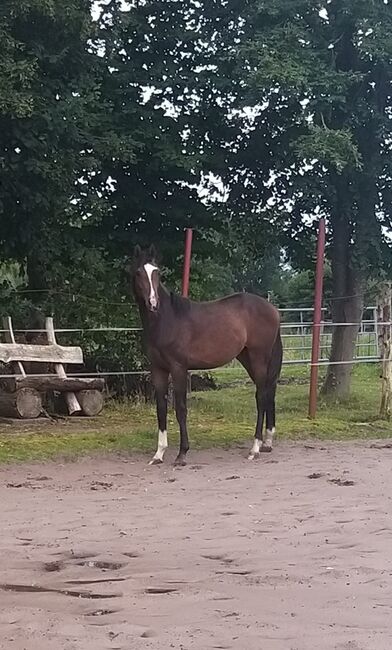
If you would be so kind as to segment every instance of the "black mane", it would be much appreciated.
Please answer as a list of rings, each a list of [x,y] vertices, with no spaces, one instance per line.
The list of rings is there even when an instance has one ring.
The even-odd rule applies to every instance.
[[[188,313],[191,307],[191,303],[189,299],[185,297],[179,295],[171,291],[170,292],[170,298],[172,307],[175,312],[180,315]]]

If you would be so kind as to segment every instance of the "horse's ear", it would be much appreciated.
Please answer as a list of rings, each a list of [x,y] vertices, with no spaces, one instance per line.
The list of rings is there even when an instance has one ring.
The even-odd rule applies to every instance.
[[[136,258],[140,257],[142,251],[140,245],[137,244],[134,249],[134,257]]]
[[[155,248],[154,244],[151,244],[148,252],[149,252],[150,259],[155,261],[157,254],[156,248]]]

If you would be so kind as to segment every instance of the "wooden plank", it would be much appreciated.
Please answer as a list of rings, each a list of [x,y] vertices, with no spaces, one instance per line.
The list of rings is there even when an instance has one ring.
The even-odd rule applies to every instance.
[[[4,363],[21,362],[33,362],[54,363],[67,364],[65,363],[78,364],[83,364],[83,354],[81,348],[77,347],[66,347],[55,344],[45,345],[35,345],[12,343],[0,344],[0,361]]]
[[[93,390],[104,391],[105,383],[102,378],[86,378],[70,377],[62,378],[56,375],[49,377],[45,376],[41,377],[37,376],[15,377],[11,390],[16,390],[23,387],[35,388],[37,391],[43,392],[50,390],[61,392],[76,392],[84,390]]]
[[[5,331],[5,340],[7,344],[15,344],[15,340],[12,323],[12,320],[10,316],[3,318],[3,327]],[[27,375],[26,374],[21,360],[17,360],[14,364],[15,371],[23,376]]]
[[[81,407],[74,392],[66,392],[64,396],[70,415],[74,413],[82,411]],[[56,345],[56,340],[53,322],[53,317],[47,317],[45,323],[48,340],[50,345]],[[66,379],[66,374],[63,366],[61,362],[59,363],[55,363],[55,371],[58,377],[61,377],[62,379]],[[77,363],[83,362],[83,357],[82,353],[81,348],[75,348],[80,351],[82,361]],[[69,349],[68,347],[63,349]]]

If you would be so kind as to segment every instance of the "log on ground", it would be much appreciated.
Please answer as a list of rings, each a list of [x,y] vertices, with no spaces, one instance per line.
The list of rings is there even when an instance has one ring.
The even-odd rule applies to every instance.
[[[41,395],[37,390],[30,388],[22,388],[13,393],[0,393],[0,415],[13,418],[32,419],[38,418],[42,411],[42,399]]]
[[[28,376],[15,378],[13,390],[16,390],[23,387],[34,388],[42,393],[50,390],[61,392],[76,392],[86,390],[94,390],[103,391],[105,384],[104,379],[100,378],[88,378],[68,377],[64,378],[53,375],[52,377],[44,376],[43,377],[37,376],[32,377]]]
[[[102,411],[104,403],[104,398],[102,392],[95,390],[84,390],[77,393],[77,398],[82,409],[82,414],[90,417],[98,415]]]

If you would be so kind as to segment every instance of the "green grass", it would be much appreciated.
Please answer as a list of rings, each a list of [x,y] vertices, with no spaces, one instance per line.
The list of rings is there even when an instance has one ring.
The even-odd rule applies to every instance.
[[[11,462],[57,458],[72,459],[84,454],[116,452],[124,453],[153,451],[156,443],[156,432],[155,410],[152,405],[120,403],[108,403],[103,416],[95,419],[70,419],[56,423],[46,422],[12,425],[0,424],[0,462]],[[392,437],[392,424],[378,419],[380,392],[379,368],[375,364],[358,366],[354,370],[351,398],[346,402],[332,405],[319,400],[317,420],[311,422],[307,419],[308,379],[309,369],[305,366],[285,366],[282,376],[283,383],[278,387],[277,410],[277,429],[279,437],[291,440],[313,438],[337,440],[378,437]],[[235,365],[227,369],[221,369],[213,373],[221,389],[214,391],[193,393],[189,400],[189,434],[192,448],[224,447],[250,443],[253,434],[255,419],[254,388],[241,367]],[[169,417],[169,439],[171,447],[178,444],[178,431],[174,415],[171,411]]]

